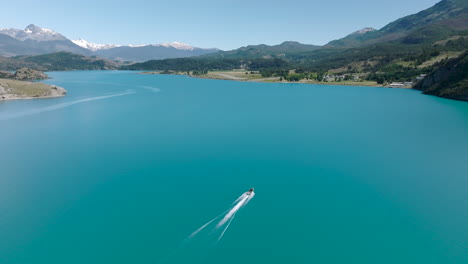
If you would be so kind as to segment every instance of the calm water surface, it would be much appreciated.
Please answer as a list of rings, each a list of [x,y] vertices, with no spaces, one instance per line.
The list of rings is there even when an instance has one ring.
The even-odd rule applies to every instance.
[[[468,103],[422,95],[416,91],[384,88],[252,83],[195,79],[182,76],[140,75],[132,72],[94,71],[88,72],[53,72],[48,83],[65,87],[70,93],[62,98],[0,102],[0,263],[18,264],[147,263],[394,263],[468,263]],[[255,187],[257,195],[238,215],[219,244],[211,243],[208,233],[189,243],[181,243],[194,230],[227,208],[235,198],[251,187]]]

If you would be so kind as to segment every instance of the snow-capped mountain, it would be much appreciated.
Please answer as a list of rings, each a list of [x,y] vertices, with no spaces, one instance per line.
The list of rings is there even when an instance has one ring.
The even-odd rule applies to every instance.
[[[38,27],[38,26],[32,24],[27,26],[24,30],[8,28],[0,28],[0,55],[3,56],[30,55],[37,55],[63,51],[86,55],[92,55],[91,51],[76,45],[69,40],[64,36],[50,29]]]
[[[191,46],[187,44],[179,42],[172,42],[168,43],[165,43],[159,44],[160,46],[176,48],[176,49],[185,50],[194,50],[196,47]]]
[[[122,46],[121,45],[105,44],[97,44],[89,42],[81,38],[77,40],[72,40],[73,43],[83,48],[85,48],[91,50],[91,51],[95,51],[103,49],[108,49],[118,47]]]
[[[137,62],[157,59],[176,58],[196,56],[215,52],[219,49],[206,49],[194,47],[184,43],[176,42],[157,44],[131,45],[99,44],[89,42],[84,39],[70,40],[51,29],[44,28],[31,24],[24,29],[0,28],[0,55],[5,56],[28,55],[36,55],[64,51],[89,56],[93,55],[108,59],[124,61],[133,61]]]
[[[199,48],[177,42],[173,42],[171,43],[143,45],[131,45],[123,46],[107,49],[96,50],[95,53],[98,56],[109,59],[123,61],[131,61],[138,62],[152,60],[171,58],[177,58],[197,56],[205,54],[217,52],[219,49],[209,49]]]
[[[77,40],[73,40],[73,43],[83,48],[90,50],[98,56],[109,59],[123,61],[134,61],[136,62],[157,59],[188,57],[201,55],[211,53],[218,51],[217,49],[207,49],[195,47],[181,42],[174,42],[158,44],[140,44],[136,45],[134,44],[126,45],[104,44],[98,44],[92,43],[80,38]]]
[[[94,51],[119,47],[125,47],[138,48],[148,46],[159,47],[174,48],[180,50],[188,50],[203,49],[201,48],[195,47],[188,44],[183,43],[179,42],[175,42],[156,44],[131,44],[127,45],[107,44],[100,44],[92,43],[81,38],[77,39],[79,40],[72,40],[72,42],[81,47]]]
[[[16,39],[22,41],[29,39],[37,41],[46,41],[63,40],[67,40],[67,38],[60,34],[50,29],[44,28],[39,27],[33,24],[29,24],[24,30],[8,28],[0,28],[0,34],[7,35]]]

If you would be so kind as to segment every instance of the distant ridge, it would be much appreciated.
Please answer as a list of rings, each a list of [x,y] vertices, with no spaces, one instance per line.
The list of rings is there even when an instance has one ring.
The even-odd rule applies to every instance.
[[[0,28],[0,34],[4,34],[21,41],[28,39],[38,41],[44,41],[67,40],[67,38],[60,34],[50,29],[44,28],[39,27],[33,24],[29,24],[24,30],[8,28]]]
[[[56,71],[79,70],[107,70],[116,69],[119,65],[113,61],[92,57],[66,52],[58,52],[54,53],[29,56],[18,56],[10,58],[0,56],[0,70],[13,71],[23,67],[27,67],[35,70],[44,71]]]
[[[92,55],[90,51],[81,47],[76,45],[72,42],[62,35],[50,29],[42,28],[32,24],[27,26],[24,30],[7,28],[0,28],[0,55],[5,56],[30,55],[37,55],[50,53],[60,51],[72,52],[84,55]]]
[[[194,47],[187,45],[176,45],[177,41],[172,43],[135,46],[121,46],[105,49],[100,49],[93,52],[98,56],[112,60],[123,61],[133,61],[138,62],[156,59],[178,58],[198,56],[218,52],[218,49],[207,49]]]
[[[72,40],[73,43],[83,48],[93,51],[95,51],[103,49],[108,49],[118,47],[122,45],[104,44],[97,44],[89,42],[81,38],[77,40]]]
[[[296,41],[286,41],[282,43],[277,45],[267,45],[263,44],[257,45],[251,45],[243,47],[229,51],[221,51],[217,53],[205,55],[211,57],[234,58],[281,58],[293,54],[302,53],[306,53],[314,51],[320,48],[322,46],[307,44],[303,44]]]
[[[360,30],[354,32],[349,35],[359,35],[364,34],[368,32],[372,32],[377,30],[371,27],[367,27],[365,28],[364,28]]]
[[[130,45],[102,44],[97,44],[89,42],[83,39],[74,40],[72,41],[76,44],[91,51],[97,55],[104,58],[120,61],[133,61],[137,62],[155,59],[190,57],[218,52],[219,50],[214,48],[210,49],[200,48],[192,46],[191,45],[179,42],[174,42],[158,44]]]
[[[57,52],[70,52],[87,56],[98,56],[112,60],[125,61],[134,61],[136,62],[157,59],[189,57],[218,52],[219,50],[215,48],[208,49],[196,47],[180,42],[176,42],[157,44],[133,45],[97,44],[89,42],[83,39],[73,40],[69,40],[63,35],[51,29],[43,28],[30,23],[24,30],[9,28],[0,28],[0,56],[37,55],[47,54]]]
[[[412,34],[418,33],[416,30],[420,30],[419,34],[424,33],[429,36],[433,36],[437,34],[445,34],[441,31],[460,30],[468,30],[468,1],[464,0],[443,0],[429,8],[412,15],[406,16],[396,20],[388,24],[379,30],[366,30],[367,28],[353,33],[341,39],[331,41],[324,46],[329,47],[354,47],[385,42],[406,38],[412,40]],[[360,34],[354,34],[361,32]]]

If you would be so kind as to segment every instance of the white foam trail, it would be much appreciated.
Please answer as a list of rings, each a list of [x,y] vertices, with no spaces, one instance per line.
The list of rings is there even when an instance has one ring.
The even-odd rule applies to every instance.
[[[187,241],[191,239],[208,226],[214,221],[220,217],[224,215],[220,222],[217,224],[212,232],[222,227],[227,223],[226,227],[223,230],[221,234],[218,238],[218,242],[222,238],[232,222],[237,212],[243,207],[255,196],[254,192],[249,193],[245,192],[240,196],[232,203],[230,208],[203,225],[195,231],[185,239]]]
[[[242,207],[249,197],[246,195],[231,209],[217,225],[216,228],[218,228],[225,224],[229,219],[231,219],[236,212]]]
[[[152,91],[156,93],[156,92],[160,92],[161,90],[159,88],[148,86],[139,86],[142,88]]]
[[[195,231],[190,235],[188,236],[186,240],[190,240],[192,238],[196,235],[206,227],[215,220],[222,216],[223,215],[231,209],[230,207],[229,209],[220,214],[205,224]]]
[[[235,213],[229,221],[225,228],[221,234],[218,239],[218,243],[224,235],[227,230],[229,227],[231,223],[235,217],[236,213]]]
[[[244,193],[236,199],[231,205],[235,204],[236,203],[242,199],[246,196],[248,195],[245,193]]]
[[[201,231],[207,226],[215,220],[221,216],[222,215],[220,215],[216,217],[211,220],[202,226],[190,235],[189,235],[187,239],[191,239]]]
[[[0,120],[7,120],[25,116],[37,114],[45,112],[57,110],[77,104],[88,102],[92,101],[105,99],[113,97],[122,96],[131,94],[135,93],[135,91],[129,90],[124,92],[120,93],[102,96],[92,97],[77,100],[53,105],[41,108],[29,110],[4,116],[0,116]]]

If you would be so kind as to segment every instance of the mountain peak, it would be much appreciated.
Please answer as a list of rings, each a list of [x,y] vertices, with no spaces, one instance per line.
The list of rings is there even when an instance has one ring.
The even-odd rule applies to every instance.
[[[29,24],[24,30],[8,28],[4,28],[0,29],[0,33],[1,33],[22,41],[29,39],[37,41],[44,41],[63,40],[67,40],[64,36],[50,29],[40,27],[33,24]]]
[[[43,29],[33,24],[31,24],[27,26],[24,31],[30,33],[41,32],[42,30]]]
[[[359,30],[352,33],[351,34],[351,35],[355,35],[357,34],[361,35],[366,33],[369,32],[375,31],[377,30],[371,27],[366,27],[364,28]]]
[[[73,43],[83,48],[90,49],[88,50],[95,51],[105,49],[116,48],[114,47],[118,47],[121,45],[103,44],[97,44],[89,42],[87,40],[80,38],[77,40],[72,40]]]
[[[187,44],[175,41],[176,42],[165,43],[159,44],[160,46],[176,48],[176,49],[185,50],[193,50],[194,48],[194,47]]]
[[[386,25],[377,31],[372,28],[365,28],[350,34],[343,38],[329,42],[326,46],[337,47],[355,47],[363,45],[374,44],[384,42],[392,41],[405,38],[405,41],[410,41],[415,44],[419,41],[438,38],[452,34],[451,31],[462,31],[468,29],[468,0],[442,0],[433,6],[414,14],[400,18]],[[419,36],[413,38],[412,35]]]
[[[42,28],[33,24],[29,24],[25,29],[24,32],[31,34],[41,34],[56,35],[60,35],[60,34],[50,29],[44,28]]]
[[[304,45],[299,42],[295,41],[285,41],[283,42],[279,45],[284,46],[291,45],[289,46],[296,45]]]

